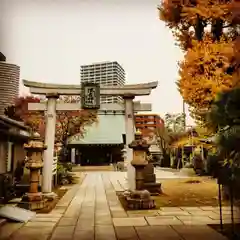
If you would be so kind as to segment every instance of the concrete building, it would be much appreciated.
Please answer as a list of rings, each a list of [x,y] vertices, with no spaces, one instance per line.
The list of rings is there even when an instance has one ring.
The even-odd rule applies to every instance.
[[[103,62],[95,63],[88,65],[82,65],[80,70],[81,80],[82,83],[89,82],[99,83],[101,87],[102,86],[123,86],[125,83],[125,72],[121,65],[118,62],[114,61],[112,62]],[[101,96],[100,99],[100,103],[115,103],[122,102],[122,98],[119,96]]]
[[[0,54],[0,115],[4,115],[4,109],[8,106],[14,104],[15,100],[18,96],[19,92],[19,87],[20,71],[20,67],[14,64],[7,63],[6,60],[5,56],[2,54]]]
[[[154,139],[156,129],[159,127],[164,126],[164,120],[157,114],[149,113],[146,114],[135,114],[135,127],[141,131],[143,135],[146,140],[151,141]]]

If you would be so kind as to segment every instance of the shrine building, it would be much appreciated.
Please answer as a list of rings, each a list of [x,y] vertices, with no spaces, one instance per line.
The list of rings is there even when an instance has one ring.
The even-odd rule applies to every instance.
[[[124,157],[125,133],[125,122],[124,115],[103,114],[99,114],[97,122],[94,123],[90,126],[85,126],[85,133],[83,138],[79,133],[69,138],[68,143],[68,147],[71,153],[69,157],[73,163],[79,164],[83,166],[90,165],[108,165],[112,163],[120,161],[124,161]]]

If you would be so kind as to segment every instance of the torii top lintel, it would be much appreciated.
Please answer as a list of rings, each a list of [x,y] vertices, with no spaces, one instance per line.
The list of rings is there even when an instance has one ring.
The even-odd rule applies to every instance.
[[[25,87],[29,87],[32,94],[38,94],[45,95],[49,94],[54,93],[61,95],[80,95],[81,93],[81,85],[71,85],[61,84],[43,83],[25,80],[23,80],[23,83]],[[158,82],[156,81],[154,82],[145,83],[139,84],[135,84],[120,86],[112,86],[110,87],[106,86],[100,88],[100,95],[123,96],[137,96],[150,95],[151,91],[157,87],[158,86]]]

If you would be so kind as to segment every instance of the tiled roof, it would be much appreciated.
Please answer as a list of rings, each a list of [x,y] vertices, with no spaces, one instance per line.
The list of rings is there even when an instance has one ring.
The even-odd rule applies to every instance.
[[[123,142],[122,134],[125,134],[125,120],[123,115],[98,115],[98,121],[92,125],[85,128],[86,132],[84,136],[84,137],[79,136],[79,134],[76,134],[76,135],[69,138],[68,143],[69,144],[73,145],[78,144],[85,144],[83,145],[92,144],[122,144]]]

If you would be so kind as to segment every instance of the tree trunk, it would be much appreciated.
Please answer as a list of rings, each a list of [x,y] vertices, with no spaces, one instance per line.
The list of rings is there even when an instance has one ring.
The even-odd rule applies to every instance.
[[[223,31],[223,20],[219,19],[214,21],[213,20],[211,30],[212,36],[214,41],[219,41],[222,35]]]
[[[171,167],[171,161],[170,156],[165,150],[163,153],[163,161],[161,163],[161,167]]]
[[[204,24],[202,19],[198,16],[197,19],[196,25],[194,26],[195,32],[195,36],[198,41],[201,41],[203,39],[204,29]]]

